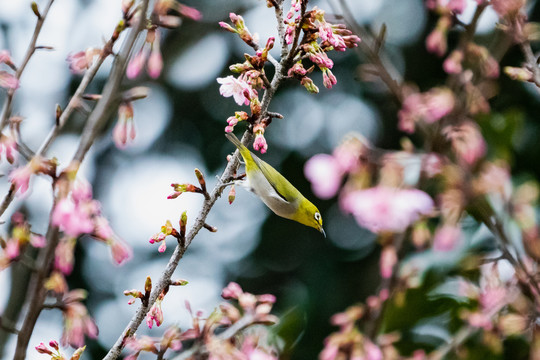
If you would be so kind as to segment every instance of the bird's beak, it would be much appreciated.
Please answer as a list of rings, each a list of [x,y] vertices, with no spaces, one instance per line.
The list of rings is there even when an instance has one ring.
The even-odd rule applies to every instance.
[[[326,234],[323,228],[321,226],[319,230],[321,233],[322,233],[325,238],[326,238]]]

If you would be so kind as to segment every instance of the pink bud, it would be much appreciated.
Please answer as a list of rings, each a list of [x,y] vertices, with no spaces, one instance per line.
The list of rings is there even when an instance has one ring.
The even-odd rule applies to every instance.
[[[19,86],[19,80],[14,76],[10,74],[5,71],[0,71],[0,87],[1,87],[9,89],[17,89]]]
[[[148,56],[148,50],[144,48],[131,59],[127,67],[126,74],[126,75],[129,79],[133,79],[139,76],[143,68]]]
[[[161,254],[162,253],[166,250],[166,243],[164,240],[159,247],[158,250]]]
[[[243,291],[239,284],[238,284],[234,282],[230,282],[222,291],[222,292],[221,296],[225,299],[238,299],[239,296],[243,294]]]
[[[259,133],[260,134],[257,134],[254,141],[253,146],[254,149],[261,152],[263,154],[267,152],[268,146],[264,137],[264,135]]]
[[[462,235],[461,230],[458,226],[445,225],[437,230],[434,238],[433,249],[436,251],[449,251],[455,249],[456,245],[460,240]]]
[[[46,345],[43,342],[34,348],[38,351],[38,353],[50,355],[53,355],[53,352],[49,349],[48,349]]]
[[[178,3],[178,12],[182,15],[186,17],[196,21],[201,20],[202,16],[201,12],[191,7]]]
[[[394,266],[396,265],[398,260],[396,250],[393,246],[385,246],[382,251],[380,261],[380,270],[382,278],[387,279],[392,276]]]
[[[149,76],[153,78],[153,79],[157,79],[160,75],[163,67],[163,62],[161,53],[158,46],[154,49],[153,49],[148,60],[147,67]]]

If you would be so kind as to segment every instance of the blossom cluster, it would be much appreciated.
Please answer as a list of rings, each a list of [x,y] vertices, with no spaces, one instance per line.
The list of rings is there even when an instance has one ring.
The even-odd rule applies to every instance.
[[[178,27],[181,23],[183,17],[195,20],[201,20],[201,13],[195,9],[174,0],[156,0],[154,4],[149,23],[146,27],[146,38],[141,48],[130,61],[126,70],[126,74],[129,79],[133,79],[139,76],[143,69],[146,67],[149,76],[154,79],[159,77],[163,68],[163,61],[160,44],[163,29],[170,29]],[[126,18],[132,21],[138,22],[141,16],[139,7],[133,8],[134,0],[123,0],[123,10]]]
[[[361,39],[341,24],[331,24],[325,18],[325,12],[316,7],[307,12],[305,7],[300,0],[292,0],[292,6],[285,19],[286,29],[279,41],[285,45],[290,45],[289,54],[288,62],[284,63],[285,68],[279,70],[288,77],[297,79],[309,92],[318,93],[319,89],[308,76],[317,65],[323,75],[323,83],[326,88],[330,88],[338,82],[331,70],[334,64],[327,54],[332,51],[344,51],[349,48],[356,47]],[[258,40],[248,29],[241,15],[230,13],[231,25],[225,22],[220,22],[220,26],[227,31],[237,34],[244,42],[255,49],[255,55],[244,54],[246,62],[231,65],[229,70],[239,74],[237,78],[231,75],[224,78],[218,78],[217,82],[221,85],[219,90],[221,95],[225,97],[232,97],[239,106],[250,105],[251,115],[243,111],[238,111],[232,116],[227,119],[226,132],[232,132],[239,122],[246,121],[251,125],[251,130],[255,137],[253,148],[263,154],[267,151],[268,145],[264,136],[265,130],[271,121],[271,117],[267,114],[261,113],[261,105],[258,92],[262,89],[270,89],[272,86],[266,76],[264,66],[269,61],[277,63],[268,52],[274,47],[275,37],[270,37],[263,48],[259,47]],[[307,69],[302,62],[308,58],[314,65]],[[268,6],[278,6],[269,1]],[[300,33],[304,34],[299,42]]]
[[[70,187],[68,194],[57,202],[52,212],[52,223],[57,226],[64,234],[56,250],[55,268],[65,274],[70,274],[73,268],[74,252],[74,248],[78,237],[86,234],[96,239],[109,245],[112,257],[115,263],[120,264],[131,257],[131,251],[125,242],[116,236],[110,226],[107,220],[101,213],[101,206],[99,202],[92,197],[92,189],[90,184],[83,180],[79,180],[72,185],[68,180],[68,187]]]
[[[50,360],[68,360],[68,357],[67,357],[60,351],[58,342],[52,339],[48,344],[48,346],[42,342],[37,346],[35,348],[39,354],[44,354],[50,356]],[[85,350],[86,346],[84,346],[77,349],[72,355],[69,360],[79,360],[82,354]]]
[[[439,17],[435,27],[426,40],[427,50],[440,57],[446,56],[441,66],[448,76],[447,83],[421,91],[416,84],[400,84],[396,92],[400,102],[396,125],[401,132],[416,137],[401,139],[401,151],[377,149],[359,134],[349,134],[331,154],[316,154],[306,164],[304,170],[315,194],[327,200],[336,196],[342,210],[353,215],[359,225],[377,234],[377,241],[381,248],[380,259],[381,291],[377,297],[370,297],[365,305],[355,306],[333,317],[332,323],[341,329],[327,338],[320,359],[362,358],[367,359],[408,358],[415,359],[442,358],[451,350],[444,346],[428,354],[432,349],[420,348],[406,358],[394,344],[408,331],[388,333],[371,331],[386,314],[380,306],[386,302],[386,308],[405,308],[408,291],[427,285],[423,282],[431,256],[442,260],[440,252],[458,254],[453,270],[460,275],[449,280],[447,272],[438,281],[451,288],[457,283],[460,301],[446,310],[458,313],[460,333],[452,333],[458,349],[465,340],[457,340],[458,334],[480,334],[478,341],[495,354],[502,353],[503,339],[519,335],[531,342],[531,322],[537,321],[535,306],[540,294],[537,280],[540,232],[534,210],[538,199],[538,186],[533,180],[513,185],[508,159],[489,148],[485,137],[486,118],[496,117],[489,101],[497,92],[494,80],[500,76],[499,60],[488,48],[475,42],[471,33],[484,9],[491,5],[499,17],[500,28],[510,40],[524,47],[537,38],[523,11],[525,1],[476,1],[476,5],[463,0],[428,0],[425,6]],[[481,224],[490,232],[488,252],[478,251],[464,225],[464,220]],[[529,63],[520,67],[507,67],[503,71],[513,79],[538,83],[534,66]],[[464,24],[458,17],[468,4],[477,8],[471,24]],[[464,32],[454,48],[449,50],[448,33],[462,27]],[[538,353],[531,347],[531,357]]]
[[[126,347],[132,352],[125,359],[134,360],[143,352],[148,352],[162,355],[169,350],[176,352],[187,350],[191,351],[190,359],[197,359],[202,356],[212,359],[255,359],[270,360],[277,359],[277,351],[270,342],[267,328],[258,324],[270,325],[277,322],[278,318],[270,314],[275,297],[268,294],[257,296],[243,291],[237,283],[231,283],[222,290],[222,297],[227,300],[236,300],[238,307],[230,303],[224,303],[204,319],[202,311],[197,311],[194,315],[189,303],[186,301],[186,307],[192,317],[192,328],[182,331],[178,326],[172,326],[165,331],[162,337],[137,336],[129,337],[126,341]],[[151,310],[153,320],[159,326],[163,320],[163,315],[160,310]],[[159,323],[154,315],[159,313]],[[164,297],[160,297],[161,302]]]
[[[310,92],[318,93],[318,89],[314,84],[312,80],[306,76],[314,69],[305,69],[302,59],[307,58],[323,73],[323,85],[329,89],[338,83],[331,70],[335,63],[326,55],[333,50],[342,52],[348,49],[356,47],[360,41],[359,37],[355,35],[342,24],[332,24],[326,20],[324,11],[316,7],[302,15],[302,10],[301,1],[293,0],[291,8],[286,17],[286,36],[285,40],[288,45],[292,44],[300,28],[304,34],[299,45],[299,51],[294,60],[294,64],[288,71],[289,76],[299,79],[304,87]]]

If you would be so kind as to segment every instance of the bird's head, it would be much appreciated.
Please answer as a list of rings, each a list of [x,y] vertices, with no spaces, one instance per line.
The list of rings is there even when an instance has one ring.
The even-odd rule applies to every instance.
[[[321,214],[317,207],[308,200],[304,198],[300,202],[297,210],[293,220],[301,223],[307,226],[315,228],[319,231],[326,237],[325,232],[323,228],[323,222]]]

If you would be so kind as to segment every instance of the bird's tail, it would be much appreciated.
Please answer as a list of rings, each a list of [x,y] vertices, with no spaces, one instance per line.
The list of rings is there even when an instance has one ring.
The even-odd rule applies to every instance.
[[[249,151],[234,134],[230,133],[225,133],[225,136],[239,149],[242,154],[244,154],[247,149],[248,153]]]

